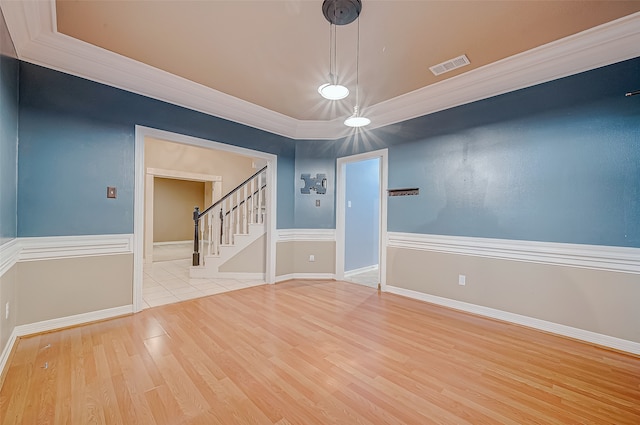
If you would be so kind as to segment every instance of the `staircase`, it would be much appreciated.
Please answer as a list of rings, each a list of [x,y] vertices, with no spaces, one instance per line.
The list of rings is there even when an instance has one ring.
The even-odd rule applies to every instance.
[[[194,228],[194,250],[190,272],[190,277],[195,278],[237,277],[243,272],[226,272],[219,270],[223,265],[247,248],[265,234],[266,188],[266,166],[200,213],[198,206],[193,212]],[[253,277],[257,277],[255,272],[247,274]]]

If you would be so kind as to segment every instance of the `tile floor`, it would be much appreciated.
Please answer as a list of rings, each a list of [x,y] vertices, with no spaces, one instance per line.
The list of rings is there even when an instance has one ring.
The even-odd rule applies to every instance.
[[[264,284],[264,281],[256,280],[224,279],[194,279],[189,277],[190,258],[152,263],[144,266],[143,287],[143,308],[153,307],[220,293]]]
[[[191,263],[191,244],[182,244],[178,245],[160,245],[154,247],[154,263],[144,265],[143,288],[143,309],[230,291],[264,284],[264,281],[221,278],[211,279],[195,279],[189,277],[189,270]],[[378,269],[350,276],[344,280],[376,288],[379,281]]]
[[[376,269],[365,272],[344,277],[346,281],[356,283],[375,288],[377,288],[379,281],[380,283],[379,275],[379,271],[380,270]]]

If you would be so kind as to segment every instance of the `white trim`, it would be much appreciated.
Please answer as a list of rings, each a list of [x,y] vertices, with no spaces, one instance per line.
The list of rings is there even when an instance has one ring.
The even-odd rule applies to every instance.
[[[126,254],[133,253],[133,234],[116,234],[114,235],[92,235],[70,236],[38,237],[19,238],[21,249],[19,261],[47,260],[104,255]]]
[[[36,64],[170,103],[291,138],[304,139],[337,139],[351,134],[340,119],[325,121],[298,120],[239,99],[57,32],[55,17],[55,1],[18,1],[2,0],[2,10],[20,60]],[[369,107],[362,111],[373,121],[368,129],[377,128],[563,77],[636,57],[640,43],[640,16],[639,12],[464,73],[429,86]]]
[[[195,181],[211,182],[218,181],[223,181],[221,176],[198,173],[194,173],[190,172],[175,170],[161,169],[148,167],[146,170],[146,174],[152,175],[156,177],[172,178],[173,179]]]
[[[344,270],[345,246],[345,215],[346,207],[345,203],[346,189],[346,164],[370,159],[379,158],[379,189],[380,193],[379,232],[379,250],[378,261],[380,273],[380,286],[384,290],[386,283],[386,265],[387,251],[385,246],[387,239],[387,203],[388,199],[387,195],[388,181],[388,148],[378,150],[339,158],[336,161],[336,258],[335,262],[336,266],[335,270],[337,279],[344,279],[346,275]]]
[[[293,273],[289,274],[276,276],[276,283],[278,283],[289,280],[335,280],[335,275],[331,273]]]
[[[6,365],[15,343],[16,343],[18,335],[15,328],[14,328],[8,339],[6,344],[0,356],[0,376],[4,373]]]
[[[189,244],[193,244],[193,240],[186,240],[182,241],[175,241],[157,242],[153,242],[153,246],[161,246],[176,245]],[[207,240],[203,240],[203,242],[207,243]]]
[[[265,273],[255,272],[219,272],[214,275],[208,275],[205,279],[226,279],[249,280],[258,280],[265,281]]]
[[[372,271],[375,271],[379,270],[379,266],[380,265],[377,264],[373,265],[367,266],[347,271],[344,272],[344,277],[347,278],[351,277],[355,275]]]
[[[19,239],[15,238],[1,245],[0,246],[0,278],[19,261],[21,247]]]
[[[278,229],[278,242],[306,241],[307,242],[335,241],[335,229]]]
[[[414,234],[408,233],[388,232],[388,247],[438,252],[522,261],[546,264],[551,264],[601,270],[631,273],[640,273],[640,248],[621,247],[545,242],[509,240],[454,236]]]
[[[18,326],[15,327],[15,333],[19,336],[23,336],[55,330],[102,320],[108,319],[133,313],[133,305],[127,305],[116,307],[69,316],[42,321]]]
[[[443,306],[462,311],[513,323],[567,337],[635,354],[640,356],[640,343],[626,340],[581,329],[499,310],[491,308],[450,299],[427,294],[393,286],[387,286],[385,291],[395,294]]]

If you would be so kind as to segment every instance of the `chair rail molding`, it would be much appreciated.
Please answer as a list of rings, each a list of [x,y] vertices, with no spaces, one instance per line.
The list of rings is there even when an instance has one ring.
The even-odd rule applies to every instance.
[[[452,236],[388,232],[388,247],[438,252],[531,262],[621,272],[640,274],[640,248],[574,244],[549,242],[528,241]]]

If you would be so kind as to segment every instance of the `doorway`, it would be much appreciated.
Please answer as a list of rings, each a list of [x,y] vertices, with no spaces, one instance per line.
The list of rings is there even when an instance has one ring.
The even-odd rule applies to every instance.
[[[384,290],[386,282],[385,275],[386,248],[384,242],[386,238],[386,217],[387,205],[386,201],[387,183],[387,149],[337,159],[336,224],[336,278],[373,287]]]
[[[134,312],[140,311],[143,307],[143,280],[144,272],[143,268],[145,245],[145,209],[145,186],[152,183],[156,175],[161,175],[165,177],[194,180],[194,173],[175,175],[175,169],[168,173],[169,166],[150,170],[145,165],[145,140],[154,139],[173,143],[182,146],[186,145],[238,155],[255,160],[256,165],[266,165],[266,193],[265,230],[266,246],[265,259],[266,267],[264,279],[267,283],[275,283],[275,252],[276,202],[277,196],[276,192],[277,160],[276,155],[212,141],[136,125],[135,134],[135,183],[134,206],[134,265],[133,288],[133,304]],[[206,176],[206,178],[195,178],[195,180],[208,181],[215,185],[216,176]],[[147,246],[147,252],[152,252],[152,247]]]

